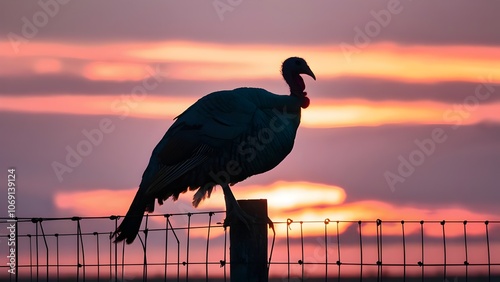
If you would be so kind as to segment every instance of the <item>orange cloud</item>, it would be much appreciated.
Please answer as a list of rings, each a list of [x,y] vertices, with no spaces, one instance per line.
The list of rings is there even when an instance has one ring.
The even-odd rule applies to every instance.
[[[276,68],[283,59],[282,54],[300,54],[307,60],[319,77],[333,77],[346,75],[380,77],[400,80],[423,81],[458,80],[469,81],[478,81],[480,75],[492,75],[498,79],[500,72],[495,66],[500,62],[498,54],[498,48],[478,46],[406,46],[389,43],[383,43],[373,44],[363,50],[352,59],[344,53],[340,47],[336,45],[302,46],[268,45],[241,45],[228,47],[224,45],[195,42],[176,41],[172,42],[163,42],[140,49],[129,49],[129,55],[139,59],[189,62],[232,63],[233,67],[219,70],[215,72],[211,69],[207,71],[191,69],[187,71],[180,70],[181,75],[172,74],[178,79],[192,79],[198,77],[205,79],[212,79],[276,77]],[[482,54],[477,56],[472,54]]]
[[[68,43],[32,42],[24,47],[22,52],[16,56],[20,58],[35,58],[39,57],[59,59],[73,58],[87,61],[92,64],[99,62],[119,62],[125,64],[175,63],[176,69],[168,75],[173,79],[207,80],[274,78],[279,76],[279,66],[284,58],[284,54],[299,55],[307,59],[318,78],[345,76],[358,76],[377,77],[394,80],[435,82],[453,80],[480,82],[482,76],[492,76],[494,84],[500,82],[500,59],[498,47],[460,45],[440,46],[400,45],[389,43],[374,43],[351,55],[345,53],[338,44],[322,45],[266,45],[246,44],[232,45],[187,41],[166,41],[164,42],[142,43],[131,42],[111,43],[84,46]],[[0,45],[0,56],[11,57],[12,53],[8,42],[2,41]],[[103,79],[110,74],[108,68],[100,78],[99,71],[92,71],[93,79]],[[121,79],[122,70],[113,68],[117,73],[111,77]],[[18,73],[15,68],[25,68],[25,66],[12,65],[11,72]],[[74,74],[79,75],[79,70],[74,68]]]
[[[301,125],[308,127],[331,127],[354,126],[373,126],[391,123],[420,123],[424,124],[433,123],[444,123],[442,115],[447,105],[442,103],[430,102],[381,102],[361,100],[349,100],[339,101],[324,99],[318,101],[312,100],[310,107],[302,112],[302,118]]]
[[[33,113],[48,113],[65,114],[88,115],[108,115],[147,118],[171,119],[180,114],[192,103],[196,101],[195,99],[174,98],[157,96],[149,98],[146,96],[141,98],[130,94],[125,94],[118,96],[108,95],[96,96],[74,95],[40,96],[20,96],[22,97],[8,96],[0,97],[0,111],[11,111]]]
[[[147,74],[146,70],[147,65],[134,63],[110,62],[93,62],[86,65],[83,71],[83,75],[87,78],[93,80],[113,80],[117,81],[128,80],[135,80],[135,81],[143,79]]]
[[[61,71],[62,69],[62,64],[60,60],[52,58],[43,58],[34,61],[34,71],[38,73],[56,73]]]
[[[74,212],[75,215],[94,216],[122,215],[126,213],[131,202],[135,194],[135,189],[112,190],[108,189],[96,189],[96,190],[72,192],[59,192],[54,195],[54,203],[57,208],[63,210]]]

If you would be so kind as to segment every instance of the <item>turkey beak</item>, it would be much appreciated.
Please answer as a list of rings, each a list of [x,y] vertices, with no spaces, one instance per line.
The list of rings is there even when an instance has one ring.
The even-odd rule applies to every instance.
[[[307,66],[306,67],[303,71],[303,72],[300,73],[305,74],[306,74],[310,76],[315,80],[316,80],[316,78],[314,74],[311,69]]]

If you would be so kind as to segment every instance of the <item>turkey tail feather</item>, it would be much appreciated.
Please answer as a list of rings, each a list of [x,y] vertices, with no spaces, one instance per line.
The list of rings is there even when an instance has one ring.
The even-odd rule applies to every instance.
[[[145,211],[151,212],[151,206],[155,207],[154,206],[154,197],[150,200],[144,199],[144,189],[139,188],[129,209],[125,217],[119,226],[116,230],[111,236],[111,238],[116,237],[114,242],[117,243],[126,240],[127,245],[133,242],[139,231],[143,216]]]

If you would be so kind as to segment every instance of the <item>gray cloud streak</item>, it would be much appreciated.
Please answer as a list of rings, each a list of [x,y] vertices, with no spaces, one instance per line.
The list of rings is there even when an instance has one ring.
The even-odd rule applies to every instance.
[[[300,1],[246,2],[230,13],[225,14],[223,23],[215,11],[211,1],[200,2],[194,1],[150,1],[146,2],[126,1],[108,1],[89,0],[85,1],[72,1],[64,6],[64,10],[37,34],[37,40],[50,40],[80,42],[111,41],[192,40],[225,43],[262,43],[307,44],[352,42],[354,34],[354,27],[361,27],[373,18],[370,12],[384,9],[387,5],[387,0],[367,1],[320,1],[306,2]],[[401,1],[404,5],[404,15],[395,19],[374,41],[392,41],[404,44],[465,44],[500,45],[500,39],[498,34],[500,2],[492,0],[482,1],[480,5],[473,1],[459,0],[452,3],[444,0],[428,1]],[[22,17],[31,18],[40,8],[36,1],[1,1],[0,6],[0,33],[5,35],[11,32],[20,34],[23,26]]]
[[[372,78],[354,77],[340,77],[331,79],[324,79],[308,86],[307,90],[313,102],[315,98],[348,99],[365,99],[371,101],[384,101],[388,100],[401,101],[415,101],[424,100],[448,103],[462,103],[464,98],[474,93],[478,84],[473,82],[453,81],[434,83],[414,83]],[[135,81],[95,81],[80,77],[68,75],[56,75],[23,76],[13,77],[0,77],[0,95],[36,95],[47,96],[60,94],[107,95],[120,95],[128,92],[139,82]],[[217,81],[191,81],[170,79],[166,78],[164,83],[151,91],[151,95],[192,97],[196,98],[221,89],[232,89],[244,86],[265,88],[276,93],[287,94],[286,86],[281,79],[239,80]],[[496,102],[500,100],[500,95],[491,95],[484,103]],[[500,89],[500,85],[492,85],[496,89]]]

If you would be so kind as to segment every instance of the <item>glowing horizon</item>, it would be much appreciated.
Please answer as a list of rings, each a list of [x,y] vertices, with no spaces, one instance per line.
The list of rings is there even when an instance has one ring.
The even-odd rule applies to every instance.
[[[343,233],[352,225],[359,220],[368,221],[374,221],[381,218],[387,221],[398,221],[404,219],[408,221],[418,221],[424,218],[429,221],[435,221],[444,219],[451,220],[482,220],[487,219],[494,220],[499,218],[492,214],[479,213],[460,207],[430,208],[420,208],[408,205],[402,206],[377,200],[369,200],[350,202],[344,189],[340,187],[318,183],[278,181],[267,185],[250,185],[240,184],[232,189],[236,197],[240,199],[254,199],[266,195],[269,208],[269,216],[273,221],[283,222],[289,218],[295,221],[315,221],[329,218],[333,221],[342,221],[338,232]],[[109,189],[98,189],[86,191],[58,192],[54,197],[54,205],[62,211],[70,211],[76,214],[84,214],[88,216],[107,216],[113,214],[125,214],[138,188],[113,190]],[[164,209],[175,210],[179,212],[214,211],[222,211],[226,208],[221,190],[217,188],[212,196],[201,203],[197,210],[190,205],[194,192],[189,192],[182,194],[177,202],[167,201],[162,207],[155,203],[155,214],[161,213]],[[393,226],[387,225],[384,229],[384,235],[398,235],[401,231],[401,227],[398,223]],[[463,228],[454,226],[446,230],[447,236],[452,237],[463,235]],[[321,224],[309,227],[309,234],[316,236],[323,233],[325,227]],[[407,226],[406,230],[407,234],[416,234],[420,230],[418,224]],[[443,236],[440,229],[427,229],[426,234],[433,237]],[[165,219],[153,217],[149,220],[162,224]],[[481,234],[483,230],[470,229],[470,235]],[[365,230],[364,234],[375,236],[375,230]],[[203,232],[197,235],[205,236]]]
[[[351,126],[376,126],[388,124],[456,124],[459,117],[461,124],[475,124],[481,122],[500,122],[500,116],[496,113],[500,112],[500,102],[484,104],[479,104],[469,111],[463,106],[458,110],[453,106],[446,103],[423,101],[408,102],[398,101],[370,101],[359,99],[350,99],[340,100],[319,98],[317,99],[311,98],[311,106],[302,111],[301,126],[311,128],[327,128]],[[16,97],[12,96],[0,97],[0,111],[40,114],[101,115],[167,120],[172,120],[195,102],[196,98],[186,98],[153,96],[135,97],[129,94],[120,96],[108,95],[97,96],[81,95],[27,96]]]

